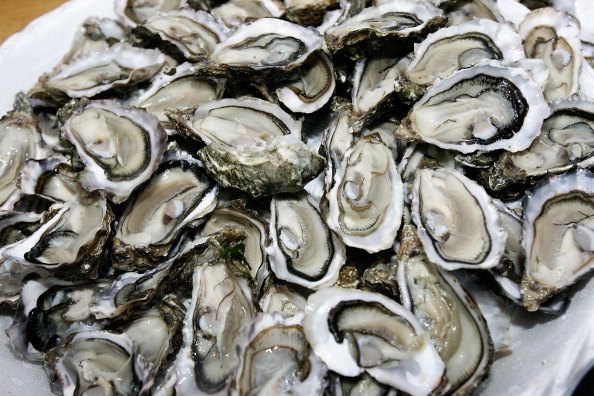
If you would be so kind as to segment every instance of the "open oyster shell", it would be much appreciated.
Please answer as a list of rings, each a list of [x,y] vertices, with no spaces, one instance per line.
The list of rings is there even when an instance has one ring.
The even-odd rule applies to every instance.
[[[326,217],[327,225],[338,234],[346,245],[364,249],[370,252],[376,252],[392,247],[401,223],[403,204],[403,185],[391,152],[377,136],[371,135],[361,139],[350,149],[344,154],[344,158],[334,176],[333,186],[326,195],[329,207]]]
[[[514,152],[527,148],[538,134],[544,118],[549,115],[549,109],[539,85],[528,72],[518,67],[506,67],[494,61],[489,61],[457,72],[433,85],[419,101],[415,103],[408,115],[401,125],[398,133],[405,138],[419,139],[443,148],[467,153],[503,149]]]
[[[421,2],[412,0],[394,0],[376,7],[366,7],[359,13],[326,30],[325,39],[328,48],[333,54],[341,50],[353,59],[359,59],[380,46],[388,40],[400,40],[429,33],[445,23],[442,11],[425,1]]]
[[[62,128],[62,136],[72,144],[85,164],[85,168],[80,177],[80,184],[89,191],[102,190],[116,203],[126,200],[133,190],[149,178],[160,162],[165,146],[166,134],[155,116],[142,110],[123,106],[114,101],[105,100],[103,101],[82,102],[80,106],[75,104],[69,117]]]
[[[522,283],[522,300],[528,310],[536,310],[541,303],[575,282],[582,276],[592,270],[594,261],[594,251],[592,242],[594,225],[594,175],[586,169],[578,169],[569,173],[553,176],[536,186],[529,199],[525,199],[523,244],[526,256],[526,261]]]
[[[243,395],[254,393],[274,395],[287,392],[293,395],[311,395],[322,394],[326,384],[325,378],[328,369],[315,355],[305,336],[303,328],[303,314],[288,317],[278,313],[274,314],[257,314],[250,325],[242,331],[239,347],[242,352],[235,380],[237,389],[230,394]]]
[[[421,168],[416,171],[412,194],[412,217],[418,228],[418,234],[426,253],[430,260],[448,271],[463,268],[492,268],[499,263],[505,248],[506,232],[502,226],[499,212],[490,197],[482,187],[459,172],[449,168]]]
[[[341,241],[326,225],[316,203],[305,193],[293,194],[275,195],[271,202],[270,234],[271,238],[269,252],[271,270],[280,279],[307,287],[314,290],[334,284],[338,278],[340,269],[345,261],[346,255],[345,248]]]
[[[128,203],[119,221],[113,241],[114,267],[122,269],[146,269],[154,266],[167,255],[183,228],[199,222],[203,222],[202,218],[213,210],[217,203],[218,186],[206,176],[204,169],[188,154],[173,151],[167,153],[162,163],[149,180]]]
[[[365,371],[378,381],[404,391],[412,395],[428,394],[440,384],[444,369],[444,364],[431,342],[427,333],[411,312],[392,300],[380,294],[357,290],[351,290],[338,287],[329,287],[318,291],[309,297],[304,322],[305,334],[317,356],[333,371],[346,376],[357,376]]]

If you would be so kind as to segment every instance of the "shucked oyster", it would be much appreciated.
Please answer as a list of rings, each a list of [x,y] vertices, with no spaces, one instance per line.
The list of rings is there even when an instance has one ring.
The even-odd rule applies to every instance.
[[[229,33],[225,27],[215,20],[213,16],[203,11],[194,11],[186,8],[176,11],[172,11],[163,13],[153,16],[133,30],[134,33],[141,41],[143,36],[148,35],[147,40],[152,41],[157,37],[156,41],[162,40],[166,43],[172,44],[182,54],[184,58],[190,61],[197,61],[208,57],[212,52],[217,44],[223,40]]]
[[[167,153],[163,162],[134,198],[130,200],[119,221],[114,240],[114,256],[117,261],[113,264],[118,268],[141,268],[152,267],[168,253],[176,238],[184,227],[198,221],[216,207],[218,187],[206,175],[195,159],[186,154],[173,151]]]
[[[63,394],[73,396],[84,394],[108,394],[112,392],[116,394],[129,394],[131,389],[135,389],[137,393],[142,394],[146,393],[154,380],[153,375],[154,366],[138,352],[138,345],[131,340],[126,334],[116,334],[106,331],[88,331],[75,334],[68,337],[68,341],[49,353],[50,370],[57,378]]]
[[[362,138],[350,149],[346,152],[339,168],[335,174],[332,188],[326,195],[329,206],[327,217],[328,226],[338,234],[346,245],[364,249],[370,252],[377,252],[388,248],[392,246],[401,223],[403,204],[403,186],[401,178],[396,169],[392,153],[377,136],[371,135],[366,138]]]
[[[526,150],[513,153],[507,152],[503,153],[488,172],[481,172],[486,180],[490,189],[498,191],[516,183],[526,182],[549,173],[560,173],[568,170],[573,166],[587,167],[594,162],[594,102],[575,96],[568,99],[556,101],[551,107],[551,115],[544,120],[540,133]]]
[[[513,62],[525,58],[522,46],[522,38],[509,26],[485,19],[480,19],[459,25],[441,29],[431,34],[415,48],[415,57],[406,69],[406,76],[414,83],[426,86],[433,84],[437,78],[443,79],[459,69],[469,67],[481,61],[491,59],[506,62]]]
[[[446,367],[446,383],[441,389],[441,394],[466,394],[472,391],[488,373],[493,353],[492,344],[486,324],[477,305],[466,293],[451,274],[441,270],[426,257],[413,225],[406,225],[403,230],[400,249],[398,255],[398,281],[404,306],[411,310],[430,334],[432,342],[443,359]]]
[[[267,72],[288,71],[302,64],[310,54],[321,48],[322,40],[320,35],[315,29],[302,27],[287,21],[273,18],[262,18],[248,24],[240,26],[234,33],[216,46],[209,59],[218,64],[233,70],[248,72],[262,71]]]
[[[98,194],[90,197],[77,196],[65,203],[52,206],[43,225],[29,237],[7,247],[3,252],[3,256],[21,267],[20,271],[28,272],[32,270],[44,274],[50,273],[61,278],[79,279],[84,278],[97,278],[98,266],[103,260],[106,254],[104,247],[111,233],[111,223],[114,218],[110,205],[103,195]]]
[[[317,356],[327,365],[329,369],[346,376],[357,376],[365,371],[378,381],[413,395],[428,395],[439,383],[444,371],[444,364],[430,340],[428,334],[412,313],[397,303],[380,294],[358,290],[329,287],[318,291],[309,297],[304,322],[305,334]]]
[[[457,72],[433,85],[419,101],[415,103],[405,120],[401,124],[399,133],[402,137],[422,140],[440,147],[466,153],[504,149],[514,152],[527,148],[538,133],[544,119],[549,113],[549,109],[545,101],[539,84],[522,68],[506,67],[492,60]]]
[[[525,200],[523,244],[526,256],[525,270],[522,280],[522,301],[528,310],[536,310],[541,303],[575,282],[580,277],[592,270],[594,261],[594,175],[587,170],[579,169],[568,173],[551,177],[537,186],[529,198]]]
[[[326,226],[315,202],[305,193],[291,195],[276,195],[271,202],[270,234],[271,238],[269,253],[271,269],[278,278],[313,289],[318,289],[322,287],[334,284],[338,278],[340,269],[345,261],[346,254],[344,246],[338,237]]]
[[[158,117],[161,124],[166,131],[171,132],[173,129],[166,115],[166,110],[171,109],[187,109],[219,99],[222,93],[224,83],[219,80],[208,78],[200,77],[194,74],[194,70],[191,63],[185,63],[175,68],[175,74],[166,73],[162,73],[156,76],[150,88],[144,91],[133,99],[129,105],[142,108]]]
[[[12,113],[1,118],[0,125],[0,209],[11,209],[14,204],[18,199],[22,195],[17,187],[18,176],[28,159],[40,158],[41,135],[38,130],[37,123],[33,118],[31,114],[32,112],[30,107],[24,98],[17,98],[16,107]]]
[[[244,204],[236,201],[226,204],[221,205],[211,213],[200,231],[200,235],[203,237],[217,233],[229,226],[238,228],[245,233],[245,238],[243,242],[245,246],[244,256],[250,268],[250,275],[255,282],[258,288],[263,284],[268,274],[268,257],[266,251],[266,246],[269,242],[268,229],[268,222],[258,215],[256,212],[246,209]]]
[[[430,260],[447,270],[463,268],[491,268],[499,263],[505,247],[506,234],[502,226],[499,212],[488,195],[482,187],[459,172],[448,168],[439,168],[435,169],[425,168],[416,171],[412,197],[412,213],[413,219],[418,228],[419,237]]]
[[[51,104],[67,102],[68,98],[74,98],[91,97],[115,87],[124,86],[130,86],[149,79],[161,69],[165,62],[165,56],[156,50],[147,50],[134,47],[126,43],[118,43],[102,52],[89,54],[73,59],[70,63],[61,65],[49,74],[42,76],[36,87],[32,88],[31,95],[50,102]]]
[[[63,137],[73,144],[85,164],[85,168],[80,178],[81,186],[90,191],[101,189],[115,202],[121,202],[127,199],[134,189],[149,178],[158,165],[164,150],[166,134],[155,116],[142,110],[121,106],[116,101],[107,101],[83,102],[81,106],[74,105],[71,116],[67,119],[62,130]]]
[[[222,20],[228,27],[237,27],[249,20],[253,20],[257,19],[270,17],[281,18],[285,12],[285,8],[282,2],[278,0],[230,0],[211,10],[212,14]]]
[[[222,186],[239,188],[255,196],[259,196],[282,192],[294,192],[301,189],[321,171],[322,159],[308,149],[301,139],[301,122],[296,121],[278,106],[265,101],[253,98],[225,99],[200,106],[195,111],[181,112],[170,112],[170,118],[180,133],[201,139],[208,145],[198,152],[198,156],[205,165],[208,173]]]
[[[352,59],[358,59],[376,49],[388,40],[402,39],[412,36],[426,34],[434,30],[439,26],[445,24],[442,11],[425,1],[407,0],[394,0],[388,3],[375,7],[369,7],[352,17],[345,20],[338,25],[327,30],[325,34],[325,39],[329,50],[333,53],[344,50]]]
[[[579,91],[579,78],[582,67],[583,58],[579,36],[580,30],[579,22],[569,14],[549,8],[540,8],[526,15],[519,27],[518,31],[524,40],[524,48],[528,57],[542,59],[546,64],[550,72],[547,86],[544,91],[546,98],[550,101],[561,98],[566,98]]]
[[[305,336],[302,325],[303,319],[303,313],[288,318],[276,312],[276,314],[259,314],[254,317],[250,326],[243,329],[238,347],[242,351],[236,377],[237,391],[232,393],[239,395],[257,394],[270,396],[284,394],[303,396],[321,394],[325,385],[326,367],[314,354]]]
[[[320,50],[314,53],[300,66],[293,70],[287,81],[282,82],[276,90],[276,94],[281,102],[293,112],[311,113],[323,107],[329,100],[334,93],[335,85],[334,70],[332,61],[326,53]]]

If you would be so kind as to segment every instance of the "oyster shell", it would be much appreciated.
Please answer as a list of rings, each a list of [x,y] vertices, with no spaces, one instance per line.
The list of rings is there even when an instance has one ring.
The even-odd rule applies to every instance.
[[[206,176],[204,169],[188,154],[173,151],[166,154],[162,163],[149,180],[128,203],[119,221],[113,241],[114,267],[121,269],[143,269],[154,267],[169,251],[182,229],[198,222],[204,222],[203,218],[214,209],[217,203],[218,186]]]
[[[505,67],[493,60],[457,72],[433,85],[419,101],[415,103],[408,115],[402,123],[398,132],[402,137],[422,140],[440,147],[465,153],[503,149],[514,152],[526,149],[537,135],[545,117],[549,115],[549,108],[545,101],[540,87],[524,69],[512,67]]]
[[[525,51],[528,57],[541,59],[546,63],[550,72],[547,86],[544,91],[546,98],[550,101],[561,98],[566,98],[579,91],[579,78],[582,68],[583,57],[581,49],[579,22],[569,14],[549,8],[540,8],[527,14],[517,30],[523,38]]]
[[[525,201],[523,244],[526,256],[526,262],[522,282],[522,300],[526,308],[531,311],[536,310],[541,303],[575,282],[592,269],[594,258],[592,240],[594,225],[591,220],[594,216],[594,175],[586,169],[578,169],[569,173],[552,176],[537,186]]]
[[[418,234],[426,253],[430,260],[448,271],[463,268],[492,268],[498,264],[503,254],[507,235],[501,224],[500,214],[489,196],[482,187],[459,172],[448,168],[423,168],[416,171],[412,197],[412,217],[418,229]]]
[[[280,279],[313,289],[317,289],[334,284],[338,278],[340,269],[345,261],[346,254],[345,247],[337,236],[328,229],[316,204],[305,192],[292,195],[274,195],[271,204],[270,233],[271,239],[270,246],[266,249],[269,253],[271,270]]]
[[[322,51],[317,51],[312,54],[303,64],[295,69],[288,80],[279,85],[275,92],[280,102],[292,111],[304,113],[312,113],[320,109],[329,101],[333,94],[336,86],[334,75],[333,63],[327,54]]]
[[[77,57],[67,64],[62,64],[50,73],[42,76],[36,86],[32,88],[29,94],[34,97],[47,101],[51,104],[62,104],[67,102],[69,98],[93,97],[100,93],[116,87],[129,86],[148,80],[162,68],[166,60],[164,55],[158,51],[137,48],[125,43],[118,43],[101,52],[88,54],[83,56]]]
[[[477,305],[462,288],[451,274],[442,271],[426,257],[413,225],[406,225],[403,230],[398,258],[398,277],[403,305],[412,311],[426,330],[430,333],[431,339],[445,364],[446,383],[440,389],[440,394],[467,394],[473,390],[487,374],[493,357],[493,347],[487,326]]]
[[[237,27],[249,20],[271,17],[280,18],[284,15],[285,11],[284,4],[278,0],[230,0],[219,6],[212,9],[212,14],[222,20],[228,27]]]
[[[49,353],[50,370],[59,380],[62,394],[70,396],[95,393],[104,394],[111,392],[118,394],[127,394],[131,389],[135,389],[139,394],[146,394],[152,383],[153,365],[144,358],[138,351],[137,345],[126,334],[116,334],[106,331],[88,331],[68,336],[68,341]]]
[[[200,235],[204,237],[214,234],[230,226],[235,227],[241,230],[245,233],[245,237],[244,241],[245,247],[244,256],[250,268],[250,274],[252,278],[256,283],[259,289],[264,282],[268,274],[268,257],[266,251],[266,247],[269,243],[268,222],[256,213],[245,208],[245,205],[238,202],[232,202],[227,205],[223,203],[209,215],[207,220],[200,231]]]
[[[369,252],[377,252],[391,247],[396,237],[401,222],[403,207],[403,187],[401,178],[397,171],[391,152],[377,136],[371,135],[361,139],[350,149],[346,152],[339,168],[335,174],[333,186],[326,195],[329,207],[326,219],[328,226],[339,235],[346,245],[363,249]]]
[[[445,24],[445,19],[442,11],[425,1],[421,2],[413,0],[394,0],[388,3],[375,7],[369,7],[364,9],[359,13],[326,30],[325,39],[328,49],[333,53],[340,51],[345,52],[350,58],[357,60],[376,49],[388,40],[392,40],[424,35],[436,29],[441,25]]]
[[[98,265],[104,260],[106,253],[104,246],[111,235],[111,223],[115,219],[110,205],[104,196],[98,194],[91,197],[83,197],[77,196],[73,199],[62,204],[58,203],[52,206],[43,225],[29,237],[7,247],[1,255],[19,266],[18,272],[27,272],[32,270],[44,274],[50,273],[61,278],[80,279],[96,278],[98,274]]]
[[[230,394],[245,395],[250,394],[273,395],[279,394],[306,395],[321,394],[325,386],[326,367],[314,354],[305,336],[302,325],[303,321],[303,314],[288,317],[278,314],[257,314],[250,325],[243,330],[238,347],[241,351],[241,359],[236,376],[236,391]]]
[[[301,122],[294,121],[292,117],[278,106],[265,101],[253,98],[224,99],[203,105],[192,112],[172,112],[169,116],[180,134],[198,137],[208,145],[198,152],[199,159],[203,162],[208,173],[223,187],[234,187],[245,191],[257,197],[282,192],[297,192],[321,171],[322,159],[308,149],[301,139]]]
[[[442,29],[427,36],[415,49],[415,56],[406,69],[406,76],[414,83],[425,86],[429,86],[434,83],[437,78],[443,79],[458,70],[472,66],[484,60],[490,59],[505,62],[514,62],[525,58],[521,36],[508,26],[486,19],[479,19]]]
[[[287,21],[271,18],[263,18],[241,26],[225,40],[216,46],[209,59],[218,64],[233,70],[248,72],[263,71],[288,71],[302,64],[310,54],[321,48],[322,38],[318,32],[311,28],[305,28]]]
[[[185,59],[195,62],[207,58],[213,51],[216,45],[226,38],[230,32],[210,14],[203,11],[196,11],[185,8],[179,10],[160,13],[151,17],[142,24],[135,28],[134,33],[139,36],[148,35],[149,42],[154,37],[158,37],[157,41],[161,40],[167,43],[171,43],[182,54]]]
[[[496,162],[489,173],[482,172],[491,190],[498,191],[504,189],[514,184],[528,182],[547,173],[560,173],[568,170],[573,166],[588,167],[594,160],[594,102],[573,95],[571,98],[557,101],[551,106],[551,115],[544,120],[540,133],[527,149],[514,153],[504,152]]]
[[[130,106],[143,108],[149,112],[157,116],[162,126],[169,134],[173,133],[173,128],[166,115],[167,109],[189,109],[219,99],[222,94],[224,83],[219,80],[201,77],[195,75],[192,63],[185,63],[176,67],[174,74],[163,72],[155,76],[150,88],[144,91],[137,96],[130,102]]]
[[[166,134],[155,116],[142,110],[123,106],[114,101],[105,100],[103,101],[82,102],[80,106],[75,105],[70,116],[66,121],[62,129],[62,137],[74,145],[77,153],[85,163],[85,168],[80,177],[81,186],[89,191],[102,190],[116,203],[126,200],[133,190],[149,178],[158,165],[163,153]]]
[[[441,380],[444,370],[444,364],[430,340],[429,335],[413,315],[399,304],[380,294],[337,287],[328,287],[318,291],[309,297],[304,322],[305,334],[317,356],[333,371],[346,376],[357,376],[365,371],[380,382],[391,386],[413,395],[421,395],[428,394],[436,388]]]

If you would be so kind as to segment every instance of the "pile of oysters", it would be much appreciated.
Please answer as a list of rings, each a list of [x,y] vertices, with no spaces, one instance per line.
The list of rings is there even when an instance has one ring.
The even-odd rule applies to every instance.
[[[318,0],[115,0],[116,19],[86,19],[63,61],[15,99],[14,109],[0,120],[0,302],[15,309],[14,321],[7,333],[15,353],[30,361],[43,361],[54,391],[66,395],[189,395],[193,394],[274,395],[386,395],[471,394],[487,376],[494,357],[511,352],[506,333],[481,311],[479,296],[549,314],[552,321],[570,304],[571,286],[594,267],[594,176],[588,169],[594,162],[594,33],[587,0]]]

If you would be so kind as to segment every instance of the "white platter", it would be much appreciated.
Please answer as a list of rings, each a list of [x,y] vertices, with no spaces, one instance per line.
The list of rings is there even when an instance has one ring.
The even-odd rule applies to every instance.
[[[513,341],[513,353],[497,360],[493,364],[490,377],[480,391],[480,395],[492,396],[506,394],[517,396],[541,396],[570,395],[578,381],[594,361],[594,281],[583,280],[575,286],[576,291],[568,310],[563,316],[553,319],[549,316],[538,314],[529,315],[520,309],[512,310],[512,326],[510,330]],[[112,0],[72,0],[59,8],[34,21],[23,31],[9,38],[0,48],[0,116],[10,110],[16,93],[30,88],[41,74],[52,69],[69,48],[75,32],[85,18],[92,15],[114,17]],[[12,354],[6,337],[0,334],[0,366],[3,380],[0,395],[38,396],[50,394],[47,378],[41,366],[22,361]],[[6,313],[0,316],[0,328],[2,334],[13,319]]]

